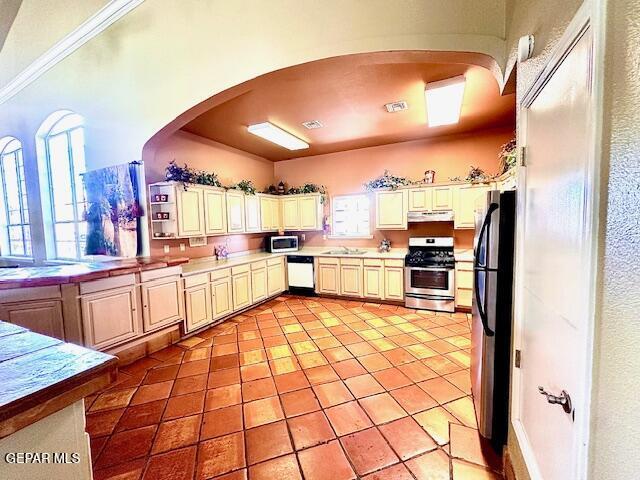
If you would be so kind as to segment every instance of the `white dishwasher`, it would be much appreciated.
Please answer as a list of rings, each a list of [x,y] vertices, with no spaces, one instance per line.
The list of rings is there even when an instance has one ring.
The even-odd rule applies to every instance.
[[[296,255],[289,255],[287,259],[288,285],[289,292],[294,294],[309,295],[315,295],[314,259],[312,256]]]

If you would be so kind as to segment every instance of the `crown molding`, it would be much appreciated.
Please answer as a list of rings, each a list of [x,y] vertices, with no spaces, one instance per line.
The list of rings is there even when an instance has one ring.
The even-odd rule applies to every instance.
[[[54,45],[21,72],[12,80],[0,89],[0,104],[4,103],[10,99],[50,69],[132,10],[141,4],[145,0],[111,0],[109,3]]]

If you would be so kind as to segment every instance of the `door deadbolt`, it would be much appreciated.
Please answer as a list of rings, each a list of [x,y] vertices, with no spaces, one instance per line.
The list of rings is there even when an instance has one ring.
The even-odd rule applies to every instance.
[[[572,413],[572,404],[570,396],[564,389],[559,396],[554,395],[547,392],[545,390],[541,385],[538,388],[540,394],[544,395],[546,398],[548,403],[561,405],[563,409],[566,413]]]

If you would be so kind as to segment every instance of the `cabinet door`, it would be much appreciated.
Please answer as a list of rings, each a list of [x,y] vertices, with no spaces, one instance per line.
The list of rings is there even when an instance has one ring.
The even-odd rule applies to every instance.
[[[340,270],[341,275],[340,278],[340,291],[341,295],[351,296],[355,296],[359,297],[363,296],[363,269],[362,265],[341,265]]]
[[[224,277],[226,278],[218,279],[211,284],[212,304],[212,311],[214,320],[225,316],[233,312],[232,286],[231,277]]]
[[[145,332],[152,331],[174,323],[183,319],[183,296],[181,290],[181,282],[180,277],[169,277],[143,283],[141,288],[143,304],[143,327]]]
[[[250,272],[244,272],[232,276],[233,307],[234,312],[250,305],[252,301],[251,279]]]
[[[363,293],[365,297],[375,298],[384,299],[384,271],[382,266],[364,266],[364,281],[363,286],[364,290]]]
[[[339,264],[318,264],[318,289],[319,293],[337,295],[339,294],[340,278],[339,280],[340,272]]]
[[[291,198],[282,198],[281,202],[282,208],[282,228],[285,230],[300,230],[299,202],[297,197],[293,197]]]
[[[244,197],[245,209],[245,232],[256,232],[260,231],[261,227],[260,212],[260,206],[259,197],[252,195],[248,195]]]
[[[280,200],[277,198],[271,198],[272,220],[271,226],[271,230],[279,231],[281,227],[281,217]]]
[[[239,193],[227,191],[226,195],[227,215],[227,229],[228,233],[241,233],[245,231],[245,205],[244,207],[245,196],[243,193]]]
[[[472,304],[471,303],[473,287],[473,262],[456,262],[455,291],[455,305],[461,307],[471,308]]]
[[[0,319],[25,328],[37,333],[64,340],[63,313],[60,300],[48,300],[46,301],[30,301],[18,303],[11,303],[0,305]]]
[[[432,188],[426,188],[421,188],[409,189],[408,194],[408,211],[432,211]]]
[[[275,265],[269,265],[267,268],[268,294],[268,296],[272,296],[284,291],[284,286],[285,282],[284,275],[284,269],[282,261]]]
[[[124,287],[81,296],[82,319],[86,346],[98,349],[105,348],[135,337],[140,333],[137,306],[136,286]]]
[[[475,210],[476,202],[489,191],[489,186],[483,185],[463,185],[457,188],[457,191],[454,204],[454,213],[455,217],[454,222],[454,229],[475,228]]]
[[[301,230],[316,230],[320,229],[319,225],[321,222],[319,218],[320,214],[319,209],[319,197],[315,195],[311,196],[299,197],[299,205],[300,227]]]
[[[266,267],[251,271],[251,277],[252,303],[256,303],[263,300],[267,297],[267,271]]]
[[[407,220],[408,200],[407,190],[398,190],[394,191],[384,191],[376,192],[375,196],[376,200],[376,229],[405,230],[408,228]]]
[[[454,187],[448,186],[442,186],[438,187],[430,187],[432,190],[432,207],[433,211],[445,211],[453,209],[453,193]]]
[[[192,287],[185,290],[185,331],[190,332],[211,323],[213,318],[212,309],[212,304],[211,287],[209,283],[204,284]]]
[[[186,190],[181,186],[176,186],[177,212],[178,236],[182,237],[197,236],[205,236],[204,206],[204,196],[203,189],[189,185]]]
[[[385,287],[384,292],[385,299],[402,301],[404,298],[404,267],[385,267],[384,276],[384,283]]]
[[[272,231],[274,222],[273,215],[273,199],[269,197],[259,197],[260,205],[260,215],[261,231]]]
[[[204,192],[205,219],[205,231],[206,235],[216,235],[225,234],[227,230],[226,226],[227,220],[225,192],[205,189]]]

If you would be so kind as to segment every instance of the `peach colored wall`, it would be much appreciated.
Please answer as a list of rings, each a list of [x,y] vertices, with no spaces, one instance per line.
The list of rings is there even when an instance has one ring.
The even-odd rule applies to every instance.
[[[223,185],[229,185],[243,179],[250,179],[260,191],[273,182],[274,167],[272,162],[263,158],[186,132],[178,131],[169,137],[157,147],[153,155],[145,159],[145,172],[147,184],[164,180],[166,167],[174,158],[180,166],[185,163],[193,168],[216,172]],[[212,237],[208,237],[208,245],[203,247],[189,247],[188,239],[170,240],[150,240],[150,255],[163,255],[163,245],[170,245],[170,255],[187,256],[193,258],[212,255],[214,244],[226,243],[230,252],[236,252],[263,248],[264,234],[247,234]],[[186,251],[181,253],[178,246],[182,243],[186,245]]]
[[[422,178],[424,170],[431,169],[436,171],[435,182],[443,182],[454,176],[465,177],[471,165],[480,167],[492,174],[497,173],[499,162],[497,156],[501,146],[515,136],[513,127],[508,126],[469,134],[434,139],[406,142],[283,161],[275,163],[275,181],[281,180],[290,185],[298,185],[309,182],[326,185],[329,196],[362,192],[364,182],[381,175],[386,168],[393,174],[416,180]],[[347,240],[323,239],[321,233],[306,233],[305,245],[345,245],[377,246],[382,238],[388,238],[394,247],[403,247],[407,245],[409,236],[437,236],[454,235],[452,223],[410,224],[408,231],[373,231],[374,240]],[[464,231],[459,231],[455,233],[457,248],[471,248],[473,235]]]

